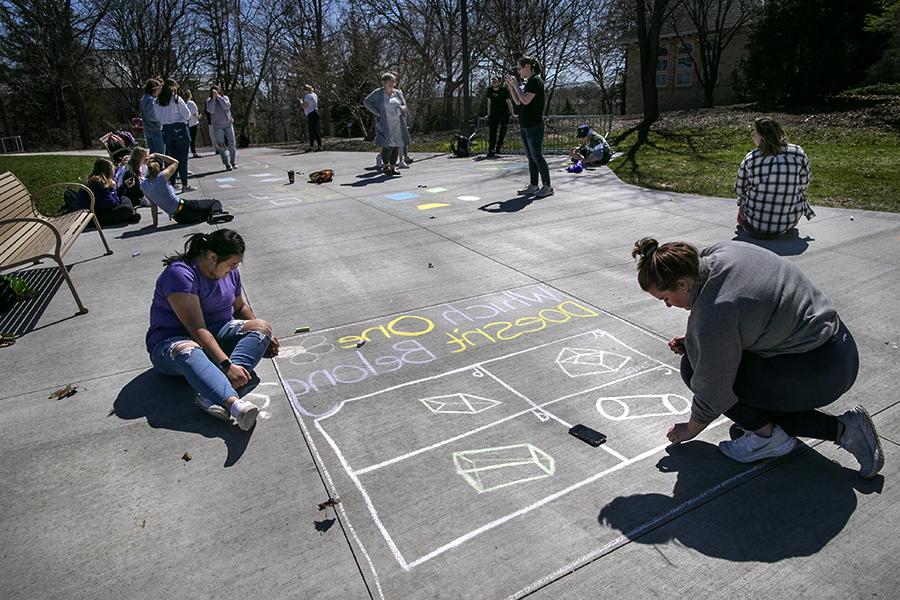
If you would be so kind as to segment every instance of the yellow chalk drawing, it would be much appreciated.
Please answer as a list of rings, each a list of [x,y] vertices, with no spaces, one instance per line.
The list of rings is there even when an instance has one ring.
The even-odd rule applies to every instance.
[[[438,208],[450,206],[449,204],[443,203],[429,203],[425,204],[417,205],[418,209],[423,211]]]

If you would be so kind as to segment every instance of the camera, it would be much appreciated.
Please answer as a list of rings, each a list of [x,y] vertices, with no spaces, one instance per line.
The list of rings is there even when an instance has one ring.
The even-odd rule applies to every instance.
[[[516,66],[510,68],[507,72],[507,74],[511,76],[518,77],[519,74],[518,67]]]

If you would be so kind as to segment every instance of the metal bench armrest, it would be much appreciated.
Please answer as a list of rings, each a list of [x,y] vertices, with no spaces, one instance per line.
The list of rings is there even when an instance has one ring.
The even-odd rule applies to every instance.
[[[82,189],[87,192],[90,201],[90,205],[89,209],[91,213],[94,213],[95,203],[95,196],[88,186],[80,183],[72,182],[63,182],[61,183],[55,183],[44,187],[31,194],[32,204],[33,208],[37,214],[41,214],[43,216],[47,216],[39,212],[34,202],[34,197],[39,195],[48,190],[61,187],[76,187]]]
[[[42,219],[31,217],[14,217],[16,218],[0,219],[0,226],[2,226],[17,223],[38,223],[47,227],[51,230],[54,235],[56,242],[56,255],[59,256],[62,248],[62,236],[58,229],[51,223]]]

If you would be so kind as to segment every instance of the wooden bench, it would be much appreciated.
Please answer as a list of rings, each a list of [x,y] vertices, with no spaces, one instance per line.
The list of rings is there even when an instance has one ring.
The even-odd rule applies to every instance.
[[[90,210],[80,210],[57,217],[50,217],[42,214],[38,211],[28,190],[11,172],[0,174],[0,271],[50,258],[56,261],[70,289],[79,309],[76,314],[88,313],[78,295],[63,261],[63,257],[71,249],[79,235],[92,219],[106,250],[105,256],[113,253],[110,248],[94,213],[94,195],[86,186],[75,183],[65,183],[53,184],[39,190],[36,195],[53,188],[76,187],[86,191],[90,200]]]

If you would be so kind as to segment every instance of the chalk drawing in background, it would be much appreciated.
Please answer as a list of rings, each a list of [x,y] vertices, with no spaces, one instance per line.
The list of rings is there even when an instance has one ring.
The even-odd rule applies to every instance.
[[[617,421],[685,414],[690,411],[691,403],[687,398],[676,394],[652,394],[598,398],[596,405],[596,409],[601,415],[610,420]]]
[[[457,473],[479,493],[487,492],[510,486],[553,476],[555,472],[555,461],[550,455],[531,444],[520,444],[509,446],[454,452],[452,456]]]
[[[496,406],[502,403],[502,402],[469,394],[461,393],[425,398],[419,399],[432,413],[439,414],[478,414]]]
[[[630,361],[631,357],[603,350],[564,347],[557,357],[556,362],[563,371],[571,378],[584,376],[618,372],[623,367]]]
[[[292,364],[307,364],[315,362],[321,358],[334,350],[334,345],[328,343],[328,336],[319,335],[302,338],[297,346],[281,346],[279,353],[279,358],[287,358]]]

